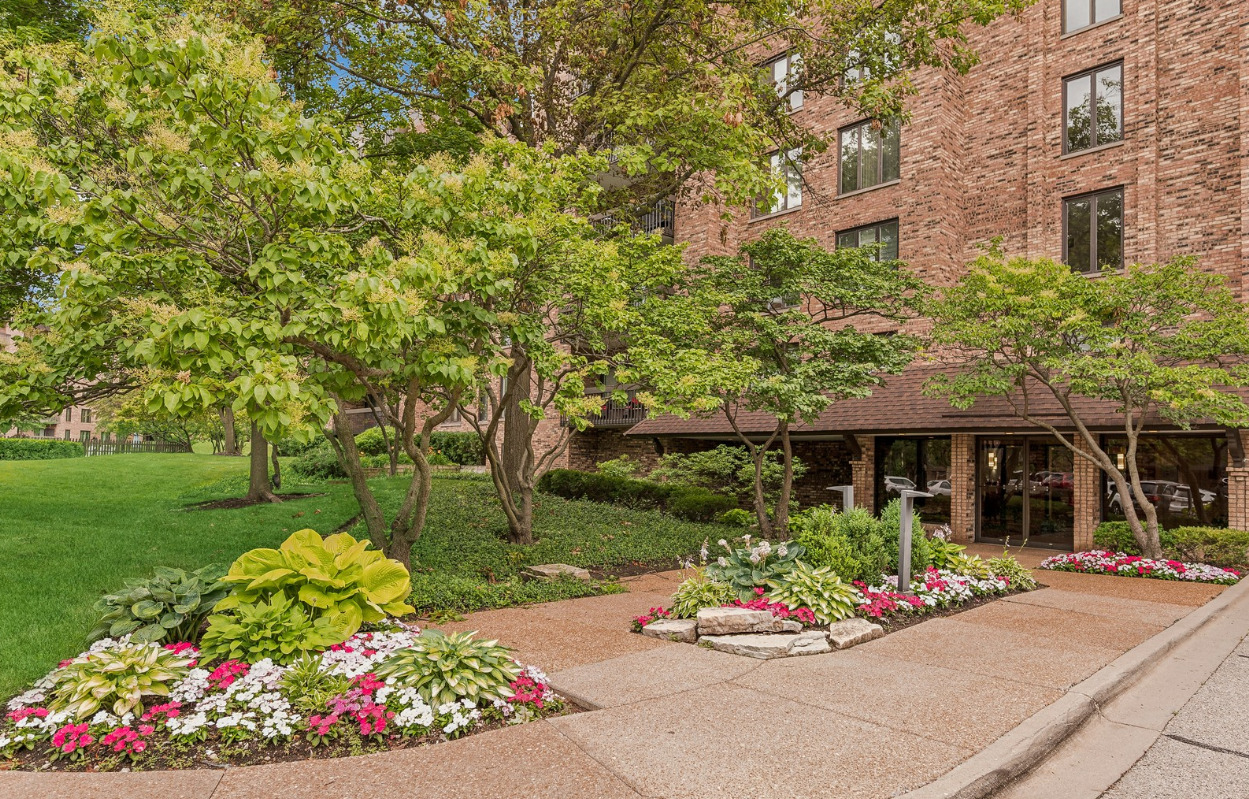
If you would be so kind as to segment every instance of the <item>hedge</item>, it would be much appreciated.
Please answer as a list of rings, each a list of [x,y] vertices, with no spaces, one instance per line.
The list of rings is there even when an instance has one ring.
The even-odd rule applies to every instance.
[[[482,465],[486,463],[484,446],[476,432],[433,432],[431,436],[431,450],[446,458],[446,463],[464,465]],[[362,455],[375,456],[388,454],[386,448],[381,429],[374,426],[356,436],[356,444]],[[393,431],[387,437],[393,442]]]
[[[1159,530],[1159,539],[1165,558],[1189,562],[1204,563],[1222,568],[1228,568],[1242,571],[1249,567],[1249,532],[1231,529],[1204,527],[1181,527],[1171,530]],[[1137,556],[1141,552],[1126,521],[1109,521],[1101,523],[1094,534],[1094,544],[1098,547]]]
[[[9,439],[0,439],[0,460],[41,460],[82,457],[86,454],[82,443],[71,441],[15,438]]]
[[[642,509],[655,508],[664,510],[676,517],[694,521],[713,521],[738,505],[733,498],[699,487],[668,484],[566,469],[555,469],[545,474],[538,482],[537,490],[568,499],[584,499]]]

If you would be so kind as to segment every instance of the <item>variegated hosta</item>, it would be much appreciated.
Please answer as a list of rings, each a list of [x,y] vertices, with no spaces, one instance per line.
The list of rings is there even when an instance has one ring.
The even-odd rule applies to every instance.
[[[344,532],[323,538],[315,530],[305,529],[292,534],[277,549],[259,548],[245,553],[232,564],[224,580],[236,585],[235,592],[216,604],[215,611],[232,610],[240,605],[267,600],[279,591],[313,609],[313,616],[329,618],[343,640],[354,634],[364,622],[378,622],[389,616],[399,617],[415,611],[404,602],[410,592],[410,575],[402,564],[369,547],[368,540],[358,541]]]
[[[378,678],[385,680],[392,677],[405,686],[413,688],[434,708],[466,698],[478,703],[509,699],[513,694],[510,684],[521,674],[521,667],[512,659],[510,651],[493,640],[485,641],[474,639],[475,632],[464,632],[446,635],[438,631],[427,630],[408,648],[402,649],[378,666],[375,672]]]
[[[77,720],[88,719],[102,708],[119,717],[129,713],[142,715],[146,697],[168,697],[171,684],[186,677],[190,661],[155,643],[128,643],[117,647],[87,652],[56,672],[56,681],[50,706],[54,710],[69,710]]]
[[[804,607],[810,608],[818,622],[826,624],[853,616],[861,596],[854,586],[841,580],[839,576],[827,567],[815,568],[803,561],[797,561],[792,569],[778,577],[767,580],[768,596],[772,601],[781,603],[792,610]]]

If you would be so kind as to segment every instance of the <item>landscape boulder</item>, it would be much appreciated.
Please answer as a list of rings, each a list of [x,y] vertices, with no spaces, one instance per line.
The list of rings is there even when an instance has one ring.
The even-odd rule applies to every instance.
[[[827,653],[832,651],[825,632],[820,629],[805,632],[764,634],[741,634],[718,636],[704,636],[699,639],[699,644],[707,646],[718,651],[760,659],[765,659]]]
[[[779,633],[788,629],[785,621],[777,618],[768,610],[755,610],[737,607],[704,608],[697,613],[697,629],[699,635],[730,635],[754,633]]]
[[[688,619],[660,619],[642,627],[642,633],[647,636],[686,643],[695,643],[698,637],[697,630],[697,621]]]
[[[545,581],[555,581],[562,577],[567,576],[586,582],[591,581],[591,575],[586,569],[565,564],[543,564],[526,567],[521,574],[524,578]]]
[[[829,640],[836,649],[845,649],[883,636],[884,632],[881,625],[870,622],[865,619],[856,617],[836,622],[830,625],[829,632]]]

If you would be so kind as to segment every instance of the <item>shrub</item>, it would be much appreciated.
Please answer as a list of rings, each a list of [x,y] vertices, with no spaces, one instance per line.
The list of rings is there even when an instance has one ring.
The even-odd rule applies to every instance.
[[[1001,557],[988,559],[985,563],[989,571],[993,576],[1007,578],[1010,589],[1031,590],[1037,588],[1037,583],[1031,572],[1010,555],[1004,555]]]
[[[261,548],[250,550],[235,561],[223,579],[238,586],[233,594],[220,601],[214,610],[228,610],[282,593],[311,609],[314,616],[326,618],[341,633],[340,642],[355,633],[364,621],[377,622],[389,615],[399,616],[414,612],[413,608],[403,602],[410,590],[410,575],[402,564],[369,547],[369,541],[358,541],[344,532],[323,538],[314,530],[305,529],[292,534],[276,549]]]
[[[345,640],[350,635],[343,635],[330,617],[324,616],[313,618],[304,605],[279,592],[265,599],[238,603],[231,611],[210,616],[200,649],[201,658],[206,662],[217,660],[240,660],[251,663],[267,658],[280,665],[285,665],[308,653],[317,652]]]
[[[637,473],[641,465],[638,461],[634,460],[627,454],[623,454],[616,458],[603,461],[596,464],[597,471],[609,477],[624,478],[633,478]]]
[[[737,592],[727,584],[710,580],[703,569],[699,569],[694,576],[683,581],[674,592],[671,614],[673,618],[687,619],[696,617],[699,610],[706,608],[715,608],[730,603],[737,598]]]
[[[791,569],[778,576],[767,580],[767,597],[793,610],[805,607],[810,609],[818,622],[825,624],[855,616],[856,602],[859,595],[853,585],[844,582],[828,567],[815,568],[799,560]]]
[[[695,487],[673,487],[664,503],[664,509],[675,517],[692,521],[712,521],[723,514],[736,507],[736,501],[731,497],[715,493],[707,489]]]
[[[306,442],[291,438],[282,439],[275,445],[280,456],[294,458],[302,456],[320,447],[328,448],[328,444],[323,436],[319,434],[311,437]]]
[[[170,685],[186,676],[190,661],[157,644],[147,643],[131,643],[84,653],[57,671],[50,709],[68,711],[77,719],[87,719],[103,708],[119,717],[129,713],[142,716],[144,697],[168,697]]]
[[[88,641],[131,634],[131,640],[138,642],[177,642],[198,640],[200,627],[215,605],[229,593],[231,585],[221,580],[226,571],[221,565],[210,565],[189,573],[179,569],[156,567],[154,577],[142,580],[127,580],[123,590],[106,595],[95,603],[94,609],[103,614],[96,626],[88,635]]]
[[[756,519],[756,515],[746,510],[739,508],[734,508],[727,511],[720,516],[718,520],[720,523],[734,526],[749,527],[755,523]]]
[[[795,540],[806,549],[806,561],[816,566],[829,568],[845,580],[875,584],[891,568],[885,542],[887,532],[881,522],[863,508],[853,508],[845,512],[839,512],[833,507],[825,505],[807,510],[791,519],[791,529],[795,534]]]
[[[804,553],[804,547],[793,542],[784,542],[773,548],[768,540],[762,540],[752,547],[749,536],[743,536],[744,547],[733,548],[722,540],[720,544],[728,550],[728,555],[717,558],[716,563],[706,566],[706,574],[709,579],[729,585],[739,599],[745,602],[755,599],[758,595],[754,588],[767,586],[768,580],[778,578],[794,568],[797,561]]]
[[[393,432],[384,437],[380,427],[372,427],[355,436],[355,443],[361,455],[375,456],[380,455],[388,455],[388,450],[386,444],[387,439],[394,444]]]
[[[1131,531],[1129,524],[1125,521],[1107,521],[1101,523],[1094,533],[1094,544],[1099,548],[1114,552],[1121,552],[1127,554],[1140,554],[1140,550]],[[1160,531],[1160,540],[1164,532]]]
[[[287,468],[291,473],[300,477],[311,479],[341,479],[347,476],[341,465],[335,452],[327,441],[322,442],[290,461]]]
[[[700,487],[741,497],[748,496],[754,491],[754,464],[745,447],[721,445],[713,449],[689,453],[671,453],[660,457],[659,466],[648,476],[652,480],[674,484]],[[771,499],[779,490],[783,480],[783,467],[778,450],[765,453],[763,468],[763,485],[766,495]],[[795,457],[793,464],[795,480],[806,474],[806,466]]]
[[[599,473],[562,469],[548,471],[538,480],[537,490],[570,499],[585,499],[593,501],[616,504],[637,508],[652,508],[661,507],[671,491],[672,487],[647,481],[611,476]]]
[[[482,465],[486,463],[485,448],[478,434],[474,432],[433,432],[431,436],[431,450],[445,456],[452,464],[467,465]]]
[[[893,573],[897,574],[901,511],[901,503],[898,498],[889,502],[882,511],[880,515],[886,549],[889,556],[889,563]],[[911,570],[913,575],[923,573],[932,563],[932,556],[928,538],[924,533],[919,514],[915,513],[913,517],[912,532]]]
[[[1181,527],[1171,531],[1170,540],[1165,546],[1168,557],[1185,562],[1197,562],[1240,571],[1249,570],[1249,532],[1239,530],[1203,527]]]
[[[493,640],[485,641],[475,639],[473,631],[448,635],[432,630],[425,630],[411,647],[400,650],[380,664],[375,670],[376,676],[383,681],[393,677],[407,687],[415,688],[421,697],[434,708],[464,699],[483,704],[507,699],[514,694],[509,685],[519,677],[522,668],[511,658],[510,651]]]
[[[14,438],[0,438],[0,460],[42,460],[81,457],[85,455],[84,446],[78,442],[58,440],[46,440]]]

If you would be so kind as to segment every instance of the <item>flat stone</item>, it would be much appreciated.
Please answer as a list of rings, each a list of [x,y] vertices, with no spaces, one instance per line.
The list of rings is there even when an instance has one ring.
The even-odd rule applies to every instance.
[[[817,630],[797,633],[753,634],[740,634],[720,636],[704,636],[699,639],[700,645],[705,644],[718,651],[760,659],[765,659],[827,653],[832,651],[825,632]]]
[[[783,621],[775,617],[770,611],[733,607],[704,608],[697,613],[697,626],[699,635],[732,635],[739,634],[781,632],[785,629]]]
[[[586,569],[558,563],[556,564],[543,564],[526,567],[522,573],[525,578],[546,581],[554,581],[562,577],[567,576],[586,582],[591,581],[591,575]]]
[[[780,632],[800,632],[803,630],[803,626],[801,622],[790,620],[782,620]]]
[[[661,619],[644,626],[641,631],[643,635],[669,640],[687,643],[694,643],[698,638],[696,621],[685,619]]]
[[[836,622],[830,625],[828,638],[837,650],[846,649],[871,640],[882,637],[884,633],[882,626],[857,617]]]

